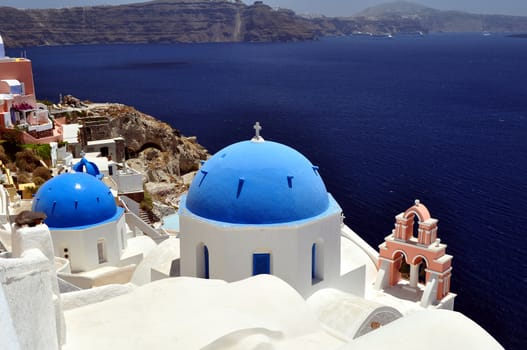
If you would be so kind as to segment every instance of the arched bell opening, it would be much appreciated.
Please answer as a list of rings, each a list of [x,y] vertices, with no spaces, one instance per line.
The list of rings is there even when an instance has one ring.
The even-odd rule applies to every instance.
[[[423,285],[427,283],[426,274],[426,269],[429,267],[425,258],[421,256],[419,256],[414,259],[414,265],[418,265],[417,274],[418,283],[423,284]]]
[[[396,283],[401,279],[405,280],[409,280],[410,276],[410,271],[409,266],[406,255],[403,251],[396,251],[393,256],[394,265],[393,268],[393,282]]]

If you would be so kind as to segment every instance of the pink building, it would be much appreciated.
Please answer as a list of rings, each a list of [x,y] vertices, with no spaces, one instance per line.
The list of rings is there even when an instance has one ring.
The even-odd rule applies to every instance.
[[[451,268],[452,256],[445,253],[447,245],[442,243],[437,235],[437,219],[432,218],[427,208],[417,200],[413,206],[396,216],[395,227],[392,232],[379,247],[379,258],[378,263],[379,273],[376,283],[376,288],[385,290],[389,294],[391,288],[398,286],[407,291],[414,293],[416,301],[420,300],[423,307],[431,306],[452,309],[455,294],[450,293]]]
[[[55,128],[49,114],[47,107],[36,100],[32,70],[31,61],[25,58],[10,58],[5,55],[3,40],[0,35],[0,128],[18,128],[24,131],[22,135],[22,142],[27,143],[46,143],[62,140],[62,134],[59,127]]]

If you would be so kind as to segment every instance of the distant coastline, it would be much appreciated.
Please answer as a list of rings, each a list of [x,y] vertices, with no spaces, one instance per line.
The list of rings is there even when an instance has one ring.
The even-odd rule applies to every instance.
[[[523,33],[525,34],[514,34],[508,35],[508,37],[515,38],[520,38],[527,39],[527,33]]]
[[[7,47],[15,48],[41,46],[90,44],[186,43],[235,42],[282,42],[314,40],[327,36],[342,36],[364,33],[375,35],[395,35],[401,33],[470,32],[512,33],[527,32],[527,17],[473,14],[454,11],[442,11],[406,2],[398,2],[372,7],[352,17],[299,16],[289,9],[275,9],[259,1],[249,6],[240,1],[215,0],[211,1],[197,0],[192,2],[184,1],[165,2],[158,1],[112,6],[75,7],[58,9],[19,9],[8,7],[0,7],[0,32]]]

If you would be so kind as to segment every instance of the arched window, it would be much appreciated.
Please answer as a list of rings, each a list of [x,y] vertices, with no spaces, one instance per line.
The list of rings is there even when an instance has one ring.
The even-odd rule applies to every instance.
[[[206,246],[204,246],[204,252],[203,250],[204,260],[204,277],[205,279],[209,279],[209,254],[208,247]]]
[[[196,277],[201,278],[209,279],[210,275],[209,274],[209,251],[207,246],[203,242],[197,246],[196,251]]]
[[[414,238],[418,238],[419,236],[419,225],[420,219],[418,215],[416,214],[414,214],[413,224],[412,235]]]
[[[107,255],[106,248],[105,239],[100,239],[97,241],[97,245],[98,259],[99,264],[103,264],[103,263],[107,262]]]
[[[419,282],[417,283],[426,284],[426,270],[428,267],[427,260],[422,256],[418,256],[414,258],[414,264],[419,266],[418,267],[415,272],[418,276],[414,278]]]
[[[398,250],[393,254],[393,258],[395,266],[395,271],[393,271],[398,273],[396,278],[397,282],[400,279],[409,280],[410,278],[410,265],[408,264],[406,254],[402,251]]]
[[[124,228],[121,228],[120,235],[121,240],[121,244],[123,251],[126,248],[127,244],[127,242],[125,236],[125,232]]]
[[[318,242],[312,244],[311,251],[311,272],[312,284],[316,284],[324,279],[324,268],[323,247],[323,243],[320,241],[316,241]]]

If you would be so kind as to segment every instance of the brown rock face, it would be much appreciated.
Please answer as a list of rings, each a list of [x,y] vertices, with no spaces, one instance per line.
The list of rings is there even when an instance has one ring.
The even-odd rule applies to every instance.
[[[188,138],[181,135],[177,129],[173,129],[170,125],[138,111],[132,107],[119,104],[88,104],[87,114],[94,118],[101,117],[107,118],[110,126],[110,137],[123,137],[126,147],[128,159],[126,165],[144,174],[145,190],[151,195],[154,202],[154,212],[158,216],[168,212],[164,205],[177,208],[180,195],[188,189],[181,176],[198,169],[201,160],[206,160],[209,156],[206,150],[198,144],[195,137]]]
[[[78,7],[58,9],[20,10],[0,6],[0,32],[8,46],[15,47],[46,45],[111,43],[154,43],[199,42],[236,42],[240,41],[305,40],[315,38],[308,21],[289,11],[276,11],[263,4],[248,6],[241,1],[211,0],[166,0],[115,6]]]
[[[148,182],[154,182],[158,183],[165,182],[179,182],[180,172],[179,162],[177,158],[172,156],[171,152],[163,152],[155,148],[148,148],[138,154],[138,157],[128,160],[127,165],[144,174]]]
[[[108,117],[111,129],[112,138],[122,136],[125,140],[127,154],[129,158],[136,158],[142,151],[149,150],[140,156],[147,159],[150,168],[163,168],[169,176],[179,176],[198,169],[200,160],[206,159],[208,155],[206,150],[192,139],[182,136],[178,130],[165,123],[138,111],[131,107],[118,104],[108,104],[89,109],[91,113]]]
[[[374,7],[352,17],[321,17],[304,18],[289,10],[275,10],[262,3],[247,6],[242,1],[212,0],[158,0],[147,2],[116,6],[77,7],[58,9],[20,10],[8,7],[0,7],[0,33],[8,47],[22,47],[42,45],[134,43],[228,42],[253,41],[289,41],[308,40],[327,35],[346,35],[359,32],[378,33],[458,32],[462,31],[523,32],[527,30],[527,18],[517,16],[483,15],[451,11],[441,11],[405,2],[398,2]]]
[[[138,157],[127,160],[127,166],[145,174],[145,190],[152,195],[154,202],[154,206],[162,207],[161,203],[173,207],[178,207],[179,196],[188,189],[188,185],[184,184],[183,180],[179,175],[180,171],[178,159],[172,156],[172,152],[163,152],[155,148],[148,148],[139,153]]]

